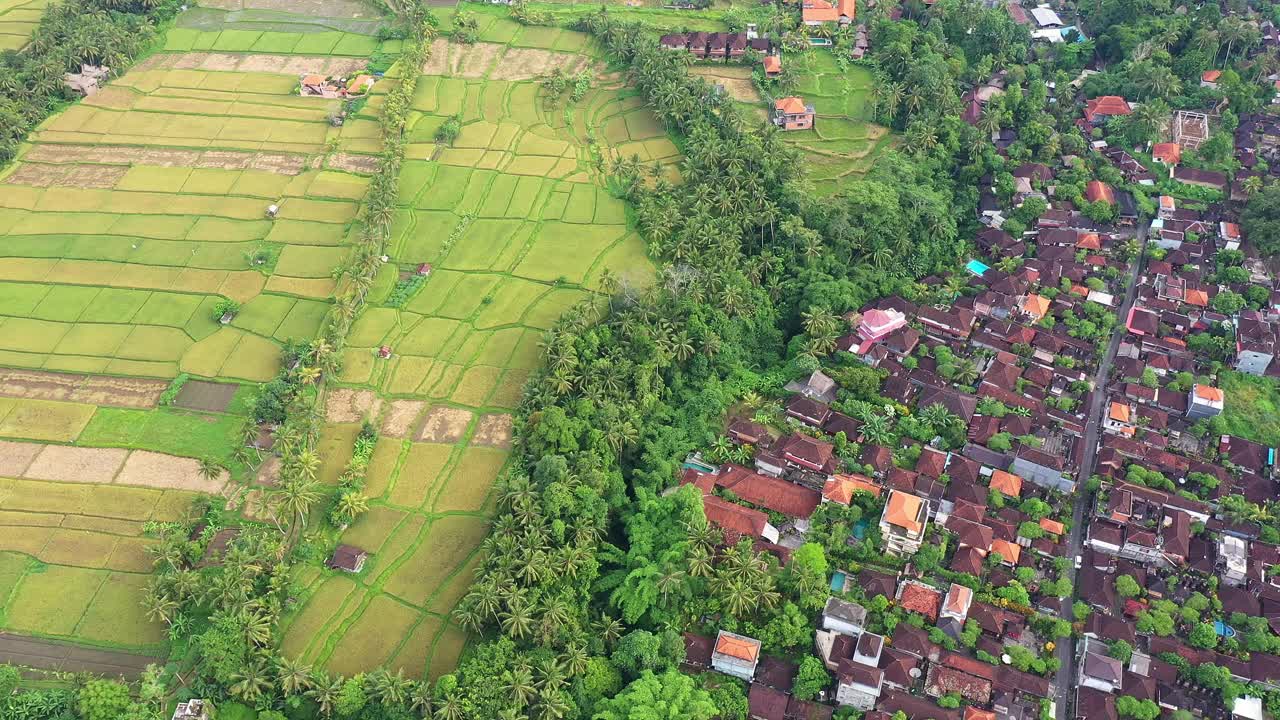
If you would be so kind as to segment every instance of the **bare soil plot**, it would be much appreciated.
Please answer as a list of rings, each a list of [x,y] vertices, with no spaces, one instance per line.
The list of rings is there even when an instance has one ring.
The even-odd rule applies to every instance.
[[[40,444],[0,441],[0,477],[22,477],[42,448]]]
[[[168,383],[162,380],[69,374],[30,370],[0,369],[0,396],[9,397],[76,402],[104,406],[136,408],[154,408]]]
[[[379,164],[378,156],[368,155],[358,155],[346,153],[337,153],[330,157],[327,163],[328,167],[343,170],[350,172],[370,174],[377,171]]]
[[[421,431],[418,435],[417,440],[424,442],[447,444],[455,443],[463,437],[474,413],[463,409],[444,406],[438,406],[431,409],[427,414]]]
[[[131,453],[114,481],[118,484],[171,489],[179,489],[214,494],[221,492],[230,476],[224,469],[216,477],[207,478],[202,475],[199,461],[189,458],[184,458],[147,451],[138,450]]]
[[[385,416],[382,421],[381,428],[382,433],[388,437],[403,438],[409,435],[416,420],[426,402],[414,400],[396,400],[391,402]]]
[[[337,388],[328,391],[325,398],[326,420],[333,423],[352,423],[376,417],[381,406],[381,401],[372,391]]]
[[[511,447],[512,433],[512,417],[507,414],[489,414],[483,416],[473,437],[471,443],[475,445],[507,449]]]
[[[213,412],[225,412],[240,386],[232,384],[193,380],[185,383],[173,402],[176,406],[194,410]]]
[[[334,75],[345,76],[363,69],[367,64],[366,60],[358,58],[264,54],[242,54],[189,52],[178,54],[161,54],[153,56],[144,68],[135,65],[135,69],[190,69],[220,71],[261,72],[284,74],[298,74],[308,72],[330,76]]]
[[[702,76],[714,84],[721,85],[733,100],[755,104],[762,100],[758,90],[751,80],[751,72],[749,68],[738,66],[697,66],[690,69],[691,74]]]
[[[314,17],[337,18],[379,18],[379,13],[375,11],[371,3],[361,2],[357,0],[204,0],[200,6],[230,11],[245,10],[267,10]]]
[[[70,644],[0,632],[0,662],[43,669],[70,672],[85,672],[108,677],[124,676],[129,679],[137,679],[149,664],[162,663],[164,659],[122,652],[87,648]]]
[[[81,164],[61,165],[38,163],[23,163],[5,180],[9,183],[39,187],[68,187],[102,189],[113,188],[126,172],[128,168],[117,166]]]
[[[541,77],[558,68],[569,74],[573,74],[586,67],[590,62],[585,56],[533,48],[508,48],[505,54],[490,75],[490,79],[505,80],[528,80]]]
[[[226,169],[256,169],[287,175],[299,175],[307,166],[306,156],[300,154],[222,150],[203,151],[174,149],[151,149],[140,147],[105,145],[37,144],[23,159],[30,163],[83,163],[86,159],[101,165],[144,165],[162,167],[184,167]],[[73,185],[77,187],[95,187],[86,185]]]
[[[50,445],[45,446],[23,475],[23,478],[72,482],[107,484],[113,481],[129,453],[129,450],[106,448],[80,448],[64,446]]]

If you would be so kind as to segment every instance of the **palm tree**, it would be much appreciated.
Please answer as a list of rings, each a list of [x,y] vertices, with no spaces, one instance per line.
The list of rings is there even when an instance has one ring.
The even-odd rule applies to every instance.
[[[894,436],[889,420],[883,416],[871,413],[864,418],[864,424],[861,430],[862,435],[866,442],[877,445],[886,446],[893,442]]]
[[[958,418],[954,415],[944,406],[938,403],[935,403],[923,409],[920,413],[920,418],[937,430],[941,430],[949,427],[958,422]]]
[[[313,687],[312,671],[310,666],[298,660],[291,660],[283,656],[276,659],[277,680],[283,694],[286,698],[296,695],[304,694]]]
[[[1242,188],[1247,195],[1252,195],[1261,190],[1264,184],[1262,176],[1258,175],[1251,175],[1242,179]]]
[[[198,471],[201,478],[208,481],[213,481],[220,477],[223,471],[222,466],[212,459],[206,458],[199,459],[199,467]]]
[[[507,609],[498,616],[503,629],[508,635],[515,639],[523,639],[531,633],[533,624],[533,616],[527,602],[520,595],[514,595],[507,601]]]
[[[318,482],[314,479],[294,478],[286,483],[273,494],[276,500],[277,524],[279,524],[280,516],[291,518],[291,536],[297,529],[306,528],[306,517],[312,506],[320,499],[321,495]]]
[[[606,614],[602,614],[592,625],[594,633],[600,637],[607,646],[611,646],[618,641],[626,628],[618,619]]]
[[[411,681],[404,677],[403,669],[398,669],[394,676],[384,669],[380,668],[370,675],[370,679],[373,689],[373,693],[384,706],[396,707],[404,704],[411,689]]]
[[[508,694],[513,704],[518,708],[523,708],[530,704],[535,695],[537,689],[533,680],[532,671],[527,667],[518,666],[504,672],[502,678],[503,684],[501,689]]]
[[[410,710],[426,718],[432,716],[432,695],[430,689],[429,683],[424,682],[414,682],[408,696],[409,702]]]
[[[332,713],[335,704],[341,693],[344,682],[340,677],[330,679],[324,671],[318,671],[313,678],[313,687],[305,694],[317,703],[318,709],[323,717],[329,717]]]
[[[144,609],[148,618],[154,622],[163,622],[168,624],[180,605],[166,594],[158,591],[153,585],[144,596],[140,603]]]
[[[232,695],[242,700],[247,704],[254,705],[260,700],[271,685],[266,667],[259,659],[253,659],[231,675],[232,682],[229,691]]]
[[[466,717],[465,710],[461,697],[457,691],[451,691],[439,702],[434,714],[435,720],[462,720]]]

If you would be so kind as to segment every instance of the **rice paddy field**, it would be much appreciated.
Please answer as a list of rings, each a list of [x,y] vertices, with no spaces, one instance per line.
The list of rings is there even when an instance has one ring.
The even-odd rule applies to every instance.
[[[430,678],[452,669],[467,640],[448,615],[470,584],[478,546],[487,533],[493,484],[508,462],[512,415],[529,373],[538,364],[540,336],[567,307],[592,297],[606,268],[633,283],[647,283],[653,274],[641,241],[629,225],[624,204],[606,191],[589,139],[601,150],[674,164],[678,153],[655,117],[614,76],[603,74],[598,51],[583,34],[549,27],[524,27],[493,13],[480,13],[480,42],[467,47],[438,39],[417,86],[390,258],[349,338],[342,377],[327,397],[323,476],[335,483],[364,420],[374,421],[381,431],[367,477],[371,508],[341,538],[372,553],[364,570],[355,576],[309,568],[299,574],[308,596],[285,632],[284,651],[343,674],[381,667]],[[593,87],[577,103],[547,97],[536,78],[554,67],[591,73]],[[455,113],[464,122],[460,137],[448,148],[434,143],[435,129]],[[423,262],[433,268],[425,281],[411,279]],[[393,355],[385,360],[375,352],[385,345]]]
[[[841,190],[847,181],[859,179],[869,171],[876,158],[893,144],[894,140],[888,129],[874,123],[867,103],[874,81],[872,73],[864,66],[852,65],[846,70],[840,69],[832,52],[825,49],[814,49],[800,54],[790,53],[784,56],[784,62],[798,62],[800,82],[794,93],[815,107],[817,116],[813,130],[787,132],[782,136],[805,152],[809,176],[818,190],[825,194],[833,194]]]
[[[41,637],[72,640],[78,643],[150,653],[162,652],[166,642],[163,627],[148,620],[140,605],[149,578],[151,559],[145,550],[152,541],[142,536],[145,521],[173,521],[183,516],[195,495],[188,491],[69,482],[0,478],[0,630]],[[0,462],[11,453],[0,451]]]
[[[0,0],[0,51],[21,49],[25,45],[38,23],[45,7],[49,4],[49,0]]]
[[[200,23],[178,22],[165,47],[98,92],[50,118],[31,135],[15,163],[0,170],[0,439],[0,487],[0,629],[106,647],[162,653],[166,642],[162,626],[147,622],[138,604],[150,568],[143,523],[179,519],[199,494],[233,494],[246,469],[232,458],[257,385],[276,375],[283,342],[314,338],[334,292],[333,271],[347,252],[348,237],[381,148],[377,114],[386,93],[382,82],[340,128],[329,122],[338,102],[297,96],[299,74],[347,75],[365,69],[371,55],[399,49],[372,37],[381,21],[367,4],[336,0],[271,5],[271,0],[243,0],[260,4],[254,25],[233,22],[215,5]],[[213,308],[228,299],[241,305],[233,319],[223,325]],[[20,5],[0,4],[0,39],[11,17],[23,18]],[[202,480],[201,459],[214,461],[231,471]],[[326,20],[323,14],[345,4],[353,15]]]

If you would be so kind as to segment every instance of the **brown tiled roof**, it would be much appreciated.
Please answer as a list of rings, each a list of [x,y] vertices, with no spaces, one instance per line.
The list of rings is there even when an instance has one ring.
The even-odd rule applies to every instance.
[[[748,695],[749,712],[752,717],[761,720],[785,720],[785,714],[788,702],[788,695],[782,691],[771,688],[759,683],[752,683]]]
[[[821,500],[821,494],[814,490],[777,478],[765,476],[735,465],[726,465],[716,479],[716,485],[730,491],[739,498],[752,504],[795,518],[807,518],[814,512]]]
[[[919,613],[931,621],[936,621],[943,595],[937,590],[915,582],[909,582],[900,587],[899,604],[903,609]]]

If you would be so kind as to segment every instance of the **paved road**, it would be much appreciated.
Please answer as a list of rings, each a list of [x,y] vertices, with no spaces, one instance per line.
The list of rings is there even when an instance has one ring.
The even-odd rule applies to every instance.
[[[1072,560],[1081,553],[1087,512],[1093,507],[1094,495],[1084,489],[1095,468],[1103,409],[1107,397],[1106,386],[1118,348],[1127,331],[1123,323],[1135,299],[1137,279],[1144,261],[1147,237],[1147,227],[1140,227],[1135,235],[1140,241],[1140,252],[1132,267],[1119,313],[1119,321],[1110,340],[1106,353],[1100,361],[1093,380],[1094,388],[1087,414],[1084,439],[1084,452],[1077,476],[1077,491],[1073,511],[1072,525],[1068,540],[1069,556]],[[1073,639],[1058,644],[1056,651],[1060,666],[1055,678],[1056,692],[1056,720],[1065,720],[1068,716],[1068,703],[1074,701],[1075,679],[1075,643]],[[1073,622],[1072,605],[1074,597],[1063,598],[1063,618]],[[1076,579],[1074,563],[1068,572],[1074,590]]]
[[[109,677],[122,676],[131,679],[139,677],[147,665],[152,663],[163,664],[163,659],[115,651],[84,647],[71,644],[10,634],[0,632],[0,662],[47,670],[95,673]]]

